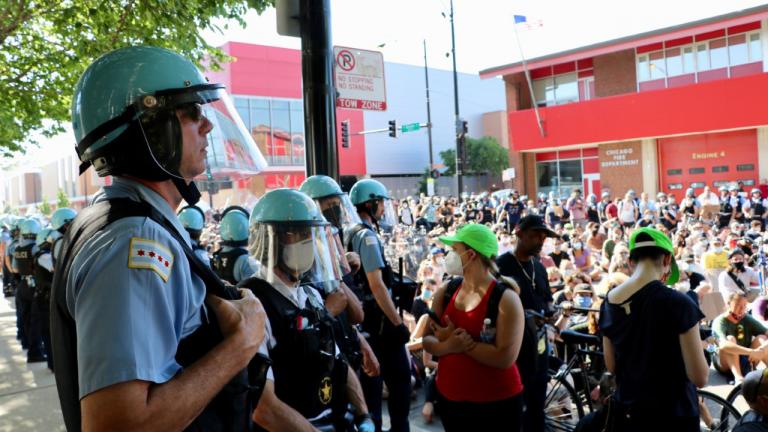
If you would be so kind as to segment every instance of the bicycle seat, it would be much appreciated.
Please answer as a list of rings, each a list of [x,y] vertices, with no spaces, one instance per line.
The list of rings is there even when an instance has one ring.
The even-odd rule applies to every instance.
[[[601,345],[601,341],[598,336],[579,332],[569,329],[565,329],[560,332],[560,336],[563,341],[567,344],[580,345],[586,344],[587,345]]]

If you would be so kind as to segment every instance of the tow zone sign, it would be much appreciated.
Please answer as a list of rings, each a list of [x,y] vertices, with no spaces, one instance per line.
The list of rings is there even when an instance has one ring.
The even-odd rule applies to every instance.
[[[386,93],[383,56],[381,52],[372,51],[336,46],[334,50],[335,63],[334,68],[335,83],[338,94],[336,106],[341,108],[380,111],[385,111],[387,107],[386,102]]]

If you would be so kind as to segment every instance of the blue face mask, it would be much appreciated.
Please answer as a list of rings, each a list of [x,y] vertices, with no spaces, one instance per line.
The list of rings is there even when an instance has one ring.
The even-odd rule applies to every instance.
[[[577,307],[584,308],[590,308],[592,305],[592,297],[579,296],[575,296],[574,299],[574,303]]]
[[[424,290],[422,293],[422,300],[424,301],[428,301],[432,296],[432,291],[428,290]]]

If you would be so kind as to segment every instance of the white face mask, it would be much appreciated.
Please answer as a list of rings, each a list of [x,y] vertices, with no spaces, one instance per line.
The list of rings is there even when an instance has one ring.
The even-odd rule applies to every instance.
[[[311,238],[288,245],[285,245],[283,249],[283,263],[290,269],[295,271],[300,275],[308,271],[312,266],[314,262],[313,242]]]
[[[454,251],[450,251],[447,255],[445,261],[445,269],[446,273],[456,276],[463,276],[463,265],[461,259],[461,255]]]

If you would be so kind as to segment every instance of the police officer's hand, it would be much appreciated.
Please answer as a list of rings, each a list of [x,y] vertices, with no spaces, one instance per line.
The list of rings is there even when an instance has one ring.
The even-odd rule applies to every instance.
[[[248,360],[255,355],[265,336],[265,328],[266,314],[261,303],[249,289],[238,289],[241,296],[240,300],[224,300],[217,296],[207,295],[206,302],[215,314],[219,324],[222,334],[226,338],[237,338],[241,343],[241,349]]]
[[[357,272],[360,268],[361,267],[361,263],[360,258],[358,254],[354,252],[347,252],[345,255],[346,259],[350,266],[353,272]]]
[[[347,297],[343,289],[338,289],[329,295],[325,300],[325,306],[331,315],[335,317],[337,316],[347,308]]]

